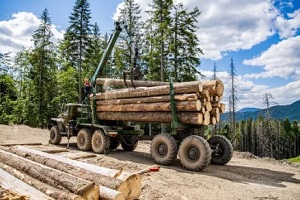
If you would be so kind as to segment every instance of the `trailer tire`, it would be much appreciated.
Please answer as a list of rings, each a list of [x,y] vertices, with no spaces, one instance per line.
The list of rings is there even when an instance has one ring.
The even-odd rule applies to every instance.
[[[220,135],[216,135],[216,136],[211,137],[208,141],[212,150],[211,163],[217,165],[224,165],[228,163],[231,159],[233,155],[233,148],[231,142],[225,137]]]
[[[57,125],[55,125],[51,127],[50,132],[50,136],[49,143],[52,144],[56,145],[60,144],[62,137],[60,133]]]
[[[110,139],[107,135],[106,136],[102,130],[95,130],[92,137],[92,143],[91,141],[93,151],[96,153],[100,154],[107,153],[108,148],[109,150],[110,143]]]
[[[178,147],[178,146],[174,138],[169,134],[162,133],[155,136],[152,141],[151,146],[150,152],[152,157],[155,161],[157,163],[163,165],[169,165],[173,163],[177,157]]]
[[[179,149],[179,158],[182,165],[185,169],[193,171],[200,171],[204,169],[209,163],[211,158],[211,150],[209,145],[207,141],[203,138],[199,136],[195,135],[193,135],[186,137],[181,143]]]
[[[129,143],[122,142],[121,145],[123,150],[126,151],[134,151],[136,148],[138,144],[138,140],[134,141],[128,141],[130,142],[126,141]]]
[[[90,130],[86,128],[82,128],[84,129],[80,129],[77,135],[77,145],[80,150],[87,151],[91,150],[91,146],[92,134]]]

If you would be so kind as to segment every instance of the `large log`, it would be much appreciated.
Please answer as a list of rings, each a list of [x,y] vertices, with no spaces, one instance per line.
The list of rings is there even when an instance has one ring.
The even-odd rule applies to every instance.
[[[96,99],[98,100],[119,99],[123,98],[142,97],[157,96],[170,94],[170,86],[168,85],[163,85],[165,86],[160,86],[145,88],[130,89],[126,89],[111,91],[107,91],[103,93],[97,93],[96,95]],[[193,81],[195,82],[188,82],[178,83],[174,84],[174,90],[175,94],[193,93],[202,92],[203,88],[202,83],[197,81]]]
[[[9,190],[17,193],[20,195],[18,199],[26,199],[37,200],[44,199],[51,200],[53,199],[42,192],[31,186],[25,183],[11,174],[6,171],[2,169],[1,169],[3,165],[4,164],[0,163],[0,186],[7,190]],[[4,196],[0,194],[0,199],[4,198],[2,197]],[[4,199],[8,199],[10,198],[6,198]]]
[[[103,87],[116,86],[121,86],[126,87],[126,86],[123,79],[117,79],[101,78],[97,78],[96,80],[96,84],[101,85],[105,86]],[[134,86],[137,87],[152,87],[156,86],[169,85],[169,83],[167,82],[148,81],[136,80],[134,80]],[[133,87],[130,80],[126,80],[126,82],[127,86],[132,87]]]
[[[203,88],[204,90],[208,90],[210,95],[212,96],[216,95],[217,96],[222,96],[224,91],[224,86],[221,80],[217,79],[218,80],[213,80],[201,83],[203,84]]]
[[[160,111],[158,112],[165,111],[171,111],[171,106],[170,102],[160,102],[158,103],[151,103],[135,104],[115,105],[103,105],[97,106],[97,111],[102,112],[145,112]],[[199,111],[201,108],[201,103],[200,99],[195,101],[185,101],[177,102],[175,103],[175,107],[177,111],[188,111],[190,112],[195,111]]]
[[[19,192],[17,185],[22,183],[30,185],[30,186],[34,188],[29,188],[22,185],[22,188],[26,189],[25,190],[25,191],[21,193],[27,195],[33,200],[47,199],[48,200],[52,199],[77,200],[84,200],[81,196],[65,191],[56,188],[38,180],[11,167],[5,164],[1,163],[0,164],[0,168],[6,171],[3,172],[8,172],[11,176],[15,177],[16,180],[10,180],[9,184],[8,184],[11,188],[15,188],[14,192],[15,191]],[[0,176],[4,174],[0,169]],[[2,184],[3,186],[3,181]]]
[[[101,100],[97,101],[97,105],[109,105],[128,104],[134,104],[147,103],[166,102],[170,102],[170,95],[164,95],[162,96],[143,97],[137,98],[118,99],[106,100]],[[198,95],[195,93],[191,93],[193,94],[181,94],[175,95],[175,100],[178,101],[189,101],[196,100],[198,99]]]
[[[172,121],[172,117],[171,112],[97,112],[97,115],[100,120],[117,120],[124,121],[143,122],[164,123],[171,123]],[[181,123],[198,125],[202,125],[203,119],[202,113],[194,112],[182,112],[177,114],[178,118]],[[209,111],[208,114],[209,116]]]
[[[107,194],[103,192],[111,190],[105,188],[110,188],[118,191],[122,193],[126,198],[137,199],[141,192],[141,176],[137,174],[133,174],[124,172],[119,170],[106,168],[74,160],[69,159],[60,155],[46,153],[32,149],[27,148],[22,146],[15,146],[7,150],[21,156],[39,163],[43,163],[43,164],[56,169],[93,182],[100,185],[100,197],[107,197],[112,196],[113,192]],[[119,197],[120,197],[119,193],[115,193]]]
[[[87,199],[93,199],[91,198],[98,199],[99,197],[99,187],[95,185],[95,184],[77,177],[62,172],[32,161],[10,153],[2,150],[0,150],[0,162],[4,163],[16,169],[50,185],[59,189],[70,191],[72,193],[77,194]]]

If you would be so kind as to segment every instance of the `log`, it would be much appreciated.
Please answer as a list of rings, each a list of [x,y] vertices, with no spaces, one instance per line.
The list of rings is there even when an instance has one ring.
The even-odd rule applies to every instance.
[[[217,106],[216,108],[214,108],[210,111],[210,115],[215,116],[221,115],[220,114],[220,110]]]
[[[217,79],[218,80],[213,80],[201,83],[203,84],[203,88],[204,90],[208,90],[210,95],[212,96],[216,95],[217,96],[222,96],[224,91],[224,86],[221,80]]]
[[[203,90],[202,92],[198,92],[198,95],[202,102],[204,102],[211,101],[209,91],[207,90]]]
[[[141,112],[162,111],[171,111],[171,106],[170,102],[161,102],[157,103],[151,103],[135,104],[115,105],[101,105],[96,108],[98,112]],[[175,103],[175,107],[177,111],[190,111],[188,112],[195,111],[199,111],[201,108],[201,103],[200,99],[195,101],[183,101],[177,102]]]
[[[103,87],[114,86],[121,86],[126,87],[126,86],[123,79],[117,79],[101,78],[97,78],[96,80],[96,84],[101,85],[105,86]],[[169,85],[169,83],[167,82],[148,81],[136,80],[134,80],[134,86],[137,87],[152,87],[156,86]],[[127,86],[132,87],[133,87],[130,80],[126,80],[126,82]]]
[[[9,166],[2,163],[0,163],[0,168],[6,171],[7,172],[12,176],[16,177],[18,179],[10,182],[11,187],[18,188],[13,185],[13,183],[20,181],[25,183],[33,187],[35,191],[34,191],[30,188],[26,188],[26,191],[30,193],[29,194],[25,193],[26,192],[22,193],[28,195],[32,200],[37,199],[37,200],[44,199],[55,199],[76,200],[84,200],[81,196],[65,191],[56,188],[38,180],[13,168]],[[38,193],[34,192],[36,191],[40,192]],[[0,175],[0,177],[2,173],[1,171]]]
[[[205,113],[203,115],[203,120],[202,124],[205,125],[209,125],[210,123],[210,115],[209,111],[205,111]]]
[[[162,96],[145,97],[135,98],[119,99],[105,100],[101,100],[97,101],[97,105],[109,105],[128,104],[135,104],[146,103],[165,102],[170,102],[170,95],[164,95]],[[181,94],[175,95],[175,100],[178,101],[189,101],[196,100],[198,99],[198,95],[195,93],[191,93],[193,94]]]
[[[212,106],[210,101],[208,101],[204,103],[204,106],[207,111],[211,111],[212,110]]]
[[[221,103],[220,109],[220,113],[224,113],[225,111],[225,104],[223,103]]]
[[[170,112],[97,112],[97,115],[100,120],[116,120],[123,121],[142,122],[165,123],[171,123],[172,121],[172,116]],[[178,118],[181,123],[192,124],[197,125],[201,125],[203,121],[203,117],[202,113],[192,112],[182,112],[177,114]],[[209,124],[209,120],[208,118],[208,122],[207,126]],[[209,116],[209,112],[207,111],[207,112]]]
[[[102,190],[101,191],[102,186],[116,190],[120,192],[127,198],[137,199],[141,192],[141,176],[137,174],[133,174],[124,172],[120,172],[120,170],[106,168],[74,160],[69,159],[60,155],[53,154],[49,154],[39,151],[21,146],[10,147],[9,151],[21,156],[39,163],[43,163],[43,164],[56,169],[73,175],[93,182],[100,185],[100,197],[106,196],[110,196],[110,194],[104,194]]]
[[[211,116],[210,121],[210,125],[214,125],[218,122],[217,121],[215,116]]]
[[[165,85],[163,86],[159,86],[146,88],[128,89],[117,90],[113,91],[109,91],[102,93],[97,93],[96,95],[96,99],[99,100],[119,99],[124,98],[142,97],[157,96],[170,94],[170,87],[169,85]],[[195,82],[188,82],[178,83],[174,84],[174,90],[175,94],[193,93],[202,92],[203,88],[202,83],[198,81],[193,81]]]
[[[48,200],[53,199],[42,192],[31,186],[25,183],[17,178],[6,171],[2,169],[3,164],[1,162],[0,165],[0,183],[3,188],[17,193],[19,198],[18,199],[28,199],[35,200],[46,199]],[[1,196],[1,193],[0,195],[0,199],[3,199],[5,196],[5,199],[17,199],[14,194],[15,198],[8,198],[5,191],[3,191]]]
[[[0,162],[4,163],[37,179],[59,189],[65,189],[71,192],[79,195],[85,198],[89,198],[99,199],[99,187],[92,183],[77,177],[62,172],[32,161],[2,150],[0,150]]]
[[[11,146],[24,145],[28,145],[33,146],[38,145],[42,145],[42,143],[2,143],[4,144],[0,144],[0,146]]]

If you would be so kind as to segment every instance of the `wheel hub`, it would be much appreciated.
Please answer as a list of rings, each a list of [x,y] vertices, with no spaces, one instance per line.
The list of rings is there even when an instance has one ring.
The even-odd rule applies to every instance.
[[[189,147],[188,154],[189,159],[193,160],[197,160],[199,157],[199,150],[197,148],[193,147],[191,147],[190,149]]]
[[[96,144],[98,147],[101,143],[100,139],[98,137],[96,140]]]
[[[168,151],[167,146],[167,145],[163,143],[159,145],[158,148],[158,153],[163,156],[167,154]]]

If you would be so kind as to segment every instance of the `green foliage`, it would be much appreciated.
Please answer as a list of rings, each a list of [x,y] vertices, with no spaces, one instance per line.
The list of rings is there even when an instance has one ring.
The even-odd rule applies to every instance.
[[[292,158],[288,159],[288,161],[293,162],[297,162],[298,163],[299,162],[300,164],[300,156],[299,156]]]
[[[13,114],[14,102],[17,98],[17,94],[15,86],[14,88],[15,82],[11,76],[3,74],[0,74],[0,100],[1,98],[0,107],[0,124],[8,124],[12,123],[15,119],[15,117]]]

